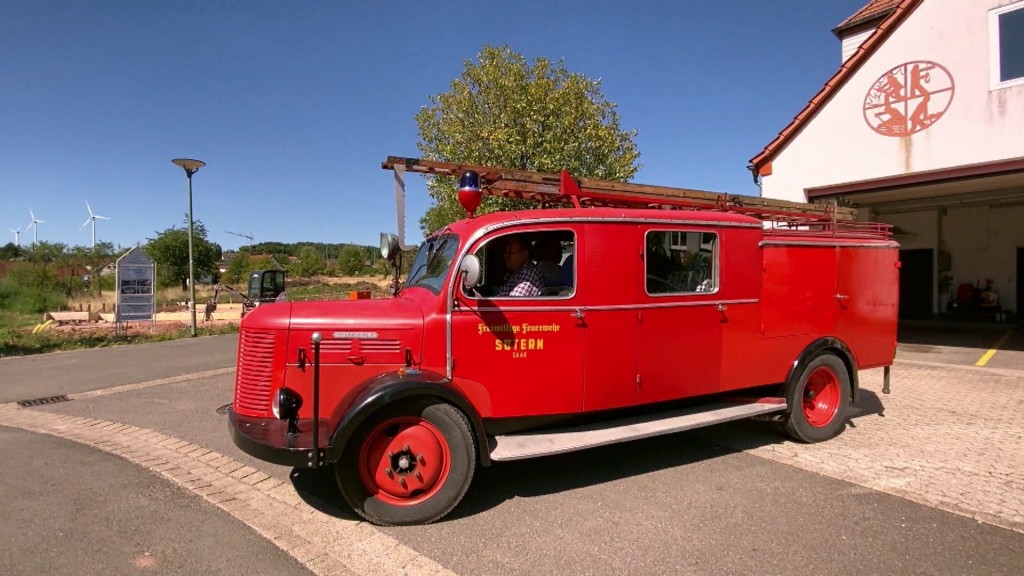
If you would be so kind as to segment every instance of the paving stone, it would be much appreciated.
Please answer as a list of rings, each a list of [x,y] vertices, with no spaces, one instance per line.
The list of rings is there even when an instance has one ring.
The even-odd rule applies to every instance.
[[[785,440],[756,447],[742,432],[715,440],[753,454],[972,517],[980,517],[1005,527],[1024,532],[1018,513],[1024,510],[1024,450],[1020,447],[1024,432],[1024,372],[898,360],[894,368],[891,396],[881,394],[881,370],[861,372],[862,402],[874,394],[883,407],[880,413],[863,412],[851,419],[853,425],[833,440],[818,444],[802,444]]]

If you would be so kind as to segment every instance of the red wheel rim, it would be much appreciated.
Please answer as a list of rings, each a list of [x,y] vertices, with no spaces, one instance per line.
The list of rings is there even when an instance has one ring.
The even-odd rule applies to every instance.
[[[445,483],[450,470],[450,447],[442,432],[430,422],[418,417],[402,417],[387,420],[372,430],[361,447],[359,456],[361,480],[371,495],[388,504],[399,506],[408,506],[418,504],[428,499],[438,492]]]
[[[810,374],[804,387],[803,396],[803,411],[805,418],[810,425],[816,427],[823,427],[829,424],[837,414],[841,398],[841,388],[838,377],[832,369],[823,366],[817,368]]]

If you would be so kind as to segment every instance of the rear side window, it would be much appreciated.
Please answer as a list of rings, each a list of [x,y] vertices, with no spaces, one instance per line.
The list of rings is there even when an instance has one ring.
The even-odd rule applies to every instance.
[[[649,295],[678,294],[715,292],[718,288],[718,234],[706,232],[671,230],[650,230],[645,237],[645,279],[646,290]]]

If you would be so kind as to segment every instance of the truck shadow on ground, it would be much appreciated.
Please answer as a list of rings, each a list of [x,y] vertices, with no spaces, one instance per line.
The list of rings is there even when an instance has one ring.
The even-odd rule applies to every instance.
[[[742,420],[689,431],[558,455],[508,462],[497,462],[488,467],[478,467],[468,492],[460,504],[440,522],[470,517],[497,507],[511,499],[554,494],[606,483],[741,453],[746,450],[792,441],[776,428],[774,422]],[[345,504],[329,469],[313,470],[295,468],[290,476],[298,494],[308,505],[325,514],[344,519],[359,519]],[[884,404],[879,396],[869,390],[861,390],[858,402],[848,413],[846,433],[855,433],[857,419],[871,416],[884,417]]]

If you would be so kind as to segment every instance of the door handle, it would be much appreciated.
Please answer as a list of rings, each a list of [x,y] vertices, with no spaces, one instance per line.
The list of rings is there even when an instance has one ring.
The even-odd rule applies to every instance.
[[[349,355],[346,359],[350,362],[357,365],[362,365],[365,361],[365,356],[361,355]]]
[[[579,320],[583,320],[585,314],[582,309],[578,308],[574,310],[575,311],[571,314],[575,319]]]

